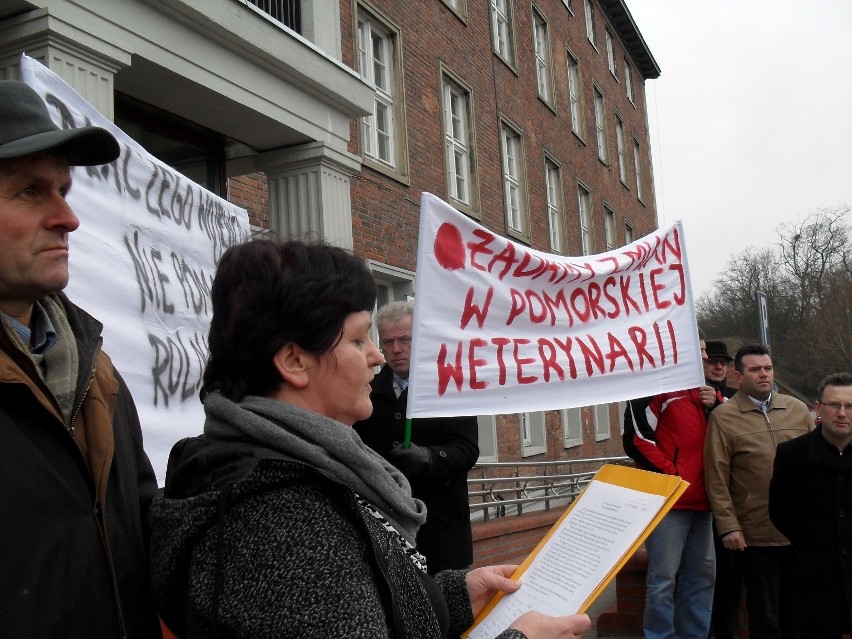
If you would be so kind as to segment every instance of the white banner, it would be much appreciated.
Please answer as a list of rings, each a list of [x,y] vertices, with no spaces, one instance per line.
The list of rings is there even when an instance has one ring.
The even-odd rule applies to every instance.
[[[494,234],[433,195],[423,193],[421,204],[408,417],[519,413],[600,404],[698,386],[704,381],[681,221],[619,249],[593,256],[569,257],[544,253]]]
[[[43,97],[55,122],[63,129],[93,124],[109,130],[119,140],[122,155],[110,165],[72,168],[73,187],[67,200],[81,221],[80,229],[70,234],[70,283],[66,291],[71,300],[104,323],[104,347],[132,391],[142,424],[146,450],[162,483],[169,451],[177,439],[202,432],[203,412],[198,393],[207,356],[207,336],[211,312],[209,295],[216,264],[225,249],[248,238],[247,211],[225,201],[156,159],[95,109],[53,72],[25,55],[21,62],[22,79]]]

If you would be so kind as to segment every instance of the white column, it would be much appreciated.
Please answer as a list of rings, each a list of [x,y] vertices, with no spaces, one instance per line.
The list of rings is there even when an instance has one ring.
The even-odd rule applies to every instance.
[[[283,239],[323,239],[331,244],[349,249],[353,248],[350,178],[359,172],[361,166],[360,158],[349,153],[336,151],[319,142],[258,155],[255,159],[255,167],[267,175],[269,194],[269,215],[270,227]]]
[[[0,22],[0,79],[20,79],[20,56],[25,53],[53,71],[67,82],[101,113],[110,119],[114,120],[114,76],[121,67],[130,64],[130,54],[101,40],[97,40],[53,15],[45,8],[14,17]]]

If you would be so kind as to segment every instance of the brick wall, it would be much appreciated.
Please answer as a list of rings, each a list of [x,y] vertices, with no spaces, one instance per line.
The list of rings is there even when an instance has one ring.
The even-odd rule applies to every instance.
[[[262,173],[255,173],[232,178],[228,179],[228,187],[229,201],[236,205],[246,208],[248,212],[250,225],[262,228],[269,228],[269,215],[267,177]]]
[[[593,252],[603,251],[603,202],[615,212],[616,244],[624,243],[624,221],[633,225],[636,239],[656,228],[647,127],[641,74],[633,68],[635,106],[628,101],[623,81],[624,47],[616,40],[617,79],[609,71],[604,43],[604,15],[597,7],[598,51],[586,38],[582,8],[573,17],[560,0],[539,0],[536,5],[548,22],[556,100],[551,108],[537,96],[530,2],[513,2],[517,64],[511,68],[492,52],[489,2],[467,2],[468,16],[464,22],[442,2],[403,3],[390,0],[373,0],[361,4],[400,30],[404,71],[405,126],[410,171],[399,180],[367,167],[352,184],[355,251],[395,266],[413,270],[415,265],[418,204],[422,190],[447,198],[442,138],[440,76],[445,68],[472,89],[480,206],[473,214],[486,226],[505,236],[508,232],[503,210],[503,189],[499,131],[501,117],[513,123],[523,134],[531,245],[548,250],[544,172],[545,153],[562,167],[567,252],[580,255],[577,181],[581,181],[592,192]],[[614,113],[616,109],[625,123],[628,184],[633,182],[632,141],[634,134],[642,145],[645,203],[638,202],[634,187],[621,184],[616,161]],[[566,47],[580,60],[585,129],[583,140],[571,132],[566,66]],[[605,94],[609,166],[599,161],[594,135],[593,83]],[[352,2],[342,2],[343,61],[354,66]],[[358,128],[353,122],[351,150],[359,153]]]

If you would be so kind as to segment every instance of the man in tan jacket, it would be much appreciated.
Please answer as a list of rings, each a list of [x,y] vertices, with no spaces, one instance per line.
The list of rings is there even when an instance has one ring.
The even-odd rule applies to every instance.
[[[710,415],[704,456],[706,488],[719,536],[726,550],[741,552],[743,556],[750,639],[778,639],[782,637],[779,618],[781,571],[790,543],[770,522],[768,514],[768,493],[776,447],[780,443],[809,432],[814,426],[806,404],[794,398],[773,392],[774,372],[768,350],[758,343],[742,346],[735,356],[736,377],[740,385],[739,391],[727,402],[715,408]]]

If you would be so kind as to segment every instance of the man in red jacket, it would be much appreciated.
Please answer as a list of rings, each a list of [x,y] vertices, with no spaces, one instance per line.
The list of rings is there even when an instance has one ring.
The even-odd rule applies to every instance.
[[[715,577],[715,557],[712,532],[712,516],[704,487],[703,450],[707,426],[706,409],[712,409],[717,400],[716,392],[710,385],[697,388],[665,393],[629,403],[626,413],[624,443],[626,452],[644,469],[679,476],[689,482],[690,486],[645,542],[648,559],[645,612],[643,622],[645,639],[706,639],[709,630]],[[702,359],[706,359],[705,342],[700,339]]]

